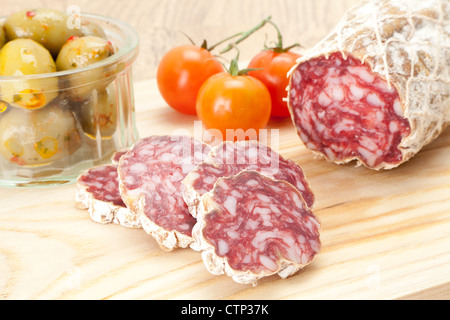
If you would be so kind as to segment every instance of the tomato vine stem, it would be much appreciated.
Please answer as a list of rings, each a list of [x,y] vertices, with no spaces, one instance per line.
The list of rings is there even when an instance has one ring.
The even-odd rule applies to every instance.
[[[269,20],[270,21],[266,21],[274,27],[277,33],[277,44],[273,47],[269,47],[265,46],[266,51],[267,50],[271,50],[278,53],[282,53],[286,52],[295,47],[297,47],[302,46],[298,43],[294,43],[294,44],[287,47],[283,47],[283,38],[280,30],[278,27],[273,21]]]
[[[252,28],[246,31],[238,33],[234,36],[240,36],[238,35],[242,36],[234,42],[229,44],[228,45],[228,46],[221,50],[220,53],[221,54],[225,53],[231,50],[235,46],[237,45],[246,39],[251,35],[266,25],[266,23],[270,22],[271,20],[271,16],[268,16],[268,17],[262,20],[259,24]],[[226,41],[225,39],[222,43]]]
[[[235,58],[231,59],[230,66],[227,70],[226,66],[225,68],[230,75],[235,76],[240,76],[245,75],[249,72],[251,71],[260,70],[260,68],[248,68],[240,70],[239,67],[239,58],[240,52],[238,48],[235,44],[230,44],[231,48],[237,50],[237,54],[236,54]]]
[[[271,25],[275,28],[277,35],[277,41],[276,45],[272,47],[264,46],[266,50],[272,50],[279,53],[286,52],[295,47],[302,46],[298,43],[296,43],[287,47],[283,47],[283,39],[282,34],[280,30],[276,24],[271,20],[272,16],[268,16],[255,26],[249,30],[236,33],[218,42],[213,45],[209,46],[205,38],[200,46],[200,47],[210,52],[227,41],[234,39],[234,38],[239,37],[236,41],[230,43],[223,49],[219,51],[219,54],[223,54],[233,49],[237,45],[244,41],[251,35],[262,28],[267,24]],[[186,34],[184,32],[180,32],[187,37],[191,44],[195,45],[194,41]]]
[[[236,41],[231,43],[224,49],[220,51],[220,55],[221,54],[225,53],[233,49],[233,45],[237,45],[246,39],[255,32],[262,28],[267,23],[271,21],[271,15],[263,20],[257,25],[249,30],[237,33],[230,36],[218,42],[211,46],[208,46],[207,40],[205,38],[200,46],[200,47],[207,50],[207,51],[211,51],[225,42],[240,36]],[[180,31],[180,32],[187,37],[191,44],[195,45],[194,41],[184,32]]]

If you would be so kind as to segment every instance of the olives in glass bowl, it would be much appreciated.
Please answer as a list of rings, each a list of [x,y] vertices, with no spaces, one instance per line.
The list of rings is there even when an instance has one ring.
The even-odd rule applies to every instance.
[[[132,71],[132,65],[138,53],[138,37],[136,31],[126,23],[107,17],[89,14],[81,14],[79,28],[69,28],[68,17],[65,13],[52,9],[42,8],[17,12],[7,17],[0,18],[0,186],[23,187],[51,186],[75,181],[79,174],[87,168],[109,161],[114,152],[125,149],[132,145],[138,137],[135,122]]]

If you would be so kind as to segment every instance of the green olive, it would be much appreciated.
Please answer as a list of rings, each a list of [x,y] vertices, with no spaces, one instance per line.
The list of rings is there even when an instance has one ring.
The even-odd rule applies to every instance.
[[[102,38],[94,36],[83,36],[85,37],[72,38],[64,44],[60,51],[56,60],[56,66],[59,71],[66,70],[75,69],[75,68],[87,66],[102,60],[112,55],[114,51],[110,42]]]
[[[6,41],[6,38],[5,33],[3,27],[4,26],[0,26],[0,48],[2,48]]]
[[[81,139],[76,127],[76,123],[73,113],[54,104],[42,109],[36,110],[28,110],[17,108],[13,108],[0,118],[0,154],[7,160],[20,166],[35,166],[48,164],[66,157],[74,153],[81,145]]]
[[[6,43],[0,51],[0,76],[17,76],[43,74],[51,73],[56,71],[56,67],[52,57],[48,50],[38,43],[30,39],[16,39]],[[0,82],[0,91],[1,99],[9,103],[28,109],[35,109],[40,108],[46,105],[58,95],[58,78],[45,76],[37,79],[18,79]]]
[[[0,52],[0,75],[7,76],[29,75],[47,73],[56,71],[56,65],[49,51],[40,44],[30,39],[18,39],[7,42]]]
[[[93,36],[70,38],[62,48],[56,60],[56,66],[58,71],[70,70],[87,66],[94,64],[112,55],[114,50],[110,42],[102,38]],[[75,100],[83,100],[95,89],[102,89],[109,83],[108,76],[105,71],[105,68],[100,67],[87,70],[71,75],[69,81],[70,93]]]
[[[94,139],[98,137],[106,139],[110,139],[116,130],[117,124],[117,107],[114,92],[110,92],[109,88],[99,90],[94,90],[88,99],[80,104],[75,111],[80,124],[84,132],[90,137]]]
[[[81,29],[77,29],[76,25],[71,29],[68,15],[58,10],[46,8],[39,8],[41,9],[24,10],[11,14],[5,21],[4,26],[7,38],[11,40],[18,38],[27,38],[35,40],[43,45],[50,51],[52,55],[56,57],[63,44],[72,36],[81,36],[82,34]]]

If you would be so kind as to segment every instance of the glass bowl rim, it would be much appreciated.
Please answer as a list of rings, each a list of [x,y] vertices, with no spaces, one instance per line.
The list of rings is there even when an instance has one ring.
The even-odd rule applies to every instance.
[[[37,74],[30,75],[10,76],[0,76],[0,82],[9,81],[19,81],[50,78],[56,77],[57,78],[80,73],[108,66],[118,62],[119,61],[135,51],[139,44],[139,37],[137,31],[129,24],[121,20],[102,15],[81,12],[80,14],[81,18],[85,17],[88,18],[105,22],[117,27],[124,32],[126,37],[124,45],[112,55],[102,60],[90,65],[68,70]],[[1,16],[0,21],[2,24],[7,17]],[[137,55],[133,54],[132,59]]]

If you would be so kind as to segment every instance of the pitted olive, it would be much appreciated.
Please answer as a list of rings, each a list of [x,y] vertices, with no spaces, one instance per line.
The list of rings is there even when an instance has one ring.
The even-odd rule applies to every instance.
[[[76,114],[79,122],[84,132],[89,136],[94,139],[97,137],[106,138],[111,138],[117,127],[117,115],[118,111],[115,96],[111,91],[108,88],[100,90],[94,90],[88,99],[81,103],[76,110]]]
[[[39,8],[41,9],[23,10],[12,14],[5,20],[4,27],[7,39],[12,40],[18,38],[27,38],[32,39],[40,43],[49,50],[52,55],[56,57],[64,43],[72,36],[82,36],[82,30],[77,28],[76,23],[72,28],[68,22],[70,20],[68,15],[58,10],[47,8]]]
[[[6,37],[4,31],[3,26],[0,25],[0,49],[1,49],[3,45],[4,45],[6,41]]]
[[[28,110],[17,108],[10,109],[7,113],[0,117],[0,154],[7,160],[20,166],[29,166],[44,165],[66,157],[74,153],[81,145],[81,139],[76,127],[76,122],[72,113],[66,109],[62,108],[56,104],[52,104],[43,109],[35,110]]]
[[[94,36],[86,36],[84,37],[75,37],[68,40],[61,50],[56,61],[56,66],[59,71],[69,70],[89,66],[105,59],[113,54],[114,50],[110,42],[102,38]],[[75,100],[83,100],[95,89],[99,90],[105,88],[110,81],[108,74],[106,74],[106,69],[102,67],[93,67],[90,69],[71,75],[69,79],[70,88],[70,93]]]
[[[60,51],[56,60],[56,66],[59,71],[73,69],[90,65],[111,56],[114,52],[113,48],[110,42],[105,39],[95,36],[86,36],[82,37],[74,37],[69,39],[63,46]]]
[[[48,50],[38,43],[30,39],[16,39],[6,43],[0,51],[0,76],[18,76],[27,75],[48,74],[56,71],[56,67],[52,57]],[[3,101],[28,109],[37,109],[46,105],[54,99],[58,94],[58,79],[49,75],[38,79],[14,79],[0,82],[0,96]]]

